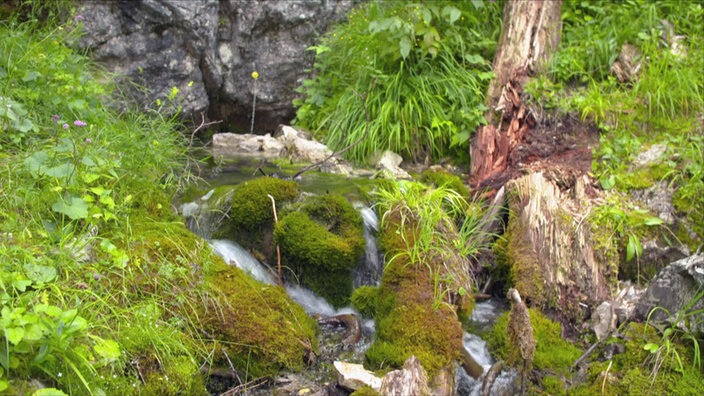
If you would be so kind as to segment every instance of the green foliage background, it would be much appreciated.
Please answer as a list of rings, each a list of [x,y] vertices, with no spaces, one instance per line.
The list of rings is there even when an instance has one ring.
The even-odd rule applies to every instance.
[[[469,2],[441,1],[417,3],[370,1],[352,12],[348,21],[331,30],[312,48],[316,53],[313,78],[304,81],[299,90],[303,97],[293,103],[298,107],[295,124],[311,130],[333,149],[340,149],[362,139],[360,143],[347,152],[348,157],[358,162],[367,162],[377,151],[390,149],[412,159],[436,158],[452,153],[462,156],[471,132],[484,121],[484,92],[492,76],[491,65],[501,23],[501,4],[476,0]]]

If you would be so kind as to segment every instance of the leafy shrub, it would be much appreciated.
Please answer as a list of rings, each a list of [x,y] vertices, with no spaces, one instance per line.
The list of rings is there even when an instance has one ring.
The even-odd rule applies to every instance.
[[[493,3],[444,1],[429,3],[384,2],[372,1],[354,10],[348,21],[329,32],[312,49],[316,51],[315,76],[305,81],[299,90],[304,96],[293,103],[298,107],[296,123],[313,131],[333,148],[339,149],[361,140],[346,153],[353,160],[364,162],[378,150],[389,149],[416,160],[428,156],[436,158],[449,152],[450,147],[463,150],[472,130],[485,121],[483,100],[485,89],[492,76],[490,66],[500,25],[500,6]]]

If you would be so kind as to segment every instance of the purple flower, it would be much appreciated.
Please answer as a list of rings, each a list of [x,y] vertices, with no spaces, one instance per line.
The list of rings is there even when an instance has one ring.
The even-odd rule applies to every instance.
[[[92,141],[90,138],[86,138],[85,141],[85,143],[89,144],[93,142]]]
[[[76,126],[79,127],[84,127],[88,124],[85,122],[80,120],[76,120],[72,123]]]
[[[69,127],[70,126],[66,123],[65,122],[62,126],[63,129],[68,129]]]
[[[99,274],[98,273],[94,273],[93,277],[95,280],[99,280],[100,278]]]
[[[73,18],[77,21],[84,21],[85,19],[86,18],[82,15],[77,15]]]
[[[60,118],[59,115],[55,115],[57,114],[53,115],[51,119],[52,119],[53,122],[57,122]]]

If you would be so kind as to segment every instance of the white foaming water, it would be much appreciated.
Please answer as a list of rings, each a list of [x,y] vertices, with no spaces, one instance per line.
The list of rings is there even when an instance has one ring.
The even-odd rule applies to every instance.
[[[269,284],[275,284],[275,278],[264,266],[247,251],[239,245],[234,242],[227,240],[211,240],[209,243],[216,253],[221,256],[226,263],[234,265],[251,275],[255,279],[261,282]]]
[[[476,361],[480,365],[484,368],[485,372],[489,369],[494,362],[487,347],[487,342],[476,335],[468,333],[464,333],[463,342],[464,347]]]
[[[351,307],[345,307],[337,310],[322,297],[310,290],[296,285],[287,285],[286,287],[287,293],[293,300],[303,307],[306,312],[311,315],[318,314],[324,317],[329,317],[341,314],[354,314],[358,315]]]
[[[365,256],[364,263],[357,268],[355,272],[355,277],[354,284],[355,288],[364,285],[371,285],[378,286],[382,273],[381,259],[376,242],[376,238],[375,234],[379,228],[379,220],[375,212],[370,208],[358,202],[354,204],[363,219],[364,225],[363,235],[365,240]]]
[[[246,250],[236,243],[228,240],[211,240],[210,244],[216,253],[222,257],[228,263],[234,265],[251,275],[255,279],[264,283],[271,284],[276,284],[276,280],[273,274],[260,262],[255,258]],[[347,307],[337,310],[322,297],[309,290],[297,285],[288,285],[285,290],[293,300],[303,307],[306,312],[311,315],[318,314],[322,316],[328,317],[341,314],[352,313],[358,315],[352,308]]]

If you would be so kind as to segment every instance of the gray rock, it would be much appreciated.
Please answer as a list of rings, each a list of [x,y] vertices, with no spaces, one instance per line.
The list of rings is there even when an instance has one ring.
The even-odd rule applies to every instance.
[[[660,271],[650,284],[636,306],[636,317],[644,321],[655,307],[661,307],[650,316],[650,321],[677,321],[677,326],[689,326],[688,330],[704,335],[704,300],[700,292],[704,289],[704,254],[696,254],[672,263]],[[691,317],[688,324],[680,323],[686,307],[688,311],[699,310],[699,313]]]
[[[383,176],[394,179],[412,179],[412,177],[404,170],[399,166],[403,162],[403,158],[399,155],[391,151],[385,150],[379,159],[376,163],[376,167],[381,170]]]
[[[598,341],[602,339],[615,327],[616,321],[616,316],[612,302],[604,301],[595,310],[592,315],[591,322],[591,328],[594,331]]]
[[[306,49],[333,23],[342,19],[358,0],[295,0],[281,1],[213,0],[187,1],[180,0],[96,1],[83,0],[77,10],[85,19],[85,34],[79,42],[79,47],[90,50],[94,59],[104,65],[108,71],[122,74],[147,88],[146,92],[132,88],[128,83],[124,88],[143,107],[153,106],[156,99],[166,100],[173,87],[179,88],[179,104],[183,106],[183,114],[188,117],[207,111],[211,119],[219,119],[232,126],[250,129],[253,95],[257,97],[255,125],[257,131],[272,131],[281,123],[288,123],[295,114],[292,102],[296,95],[294,90],[307,75],[315,55]],[[260,76],[255,82],[250,75],[255,69]]]
[[[250,134],[221,133],[213,135],[213,153],[215,157],[224,157],[229,158],[241,156],[246,156],[267,159],[272,159],[279,158],[284,151],[285,147],[283,143],[267,134],[263,136]]]
[[[338,373],[338,384],[341,386],[351,390],[356,390],[365,386],[369,386],[378,392],[381,386],[382,379],[376,376],[371,372],[367,370],[360,364],[349,363],[340,361],[335,361],[334,366]]]

